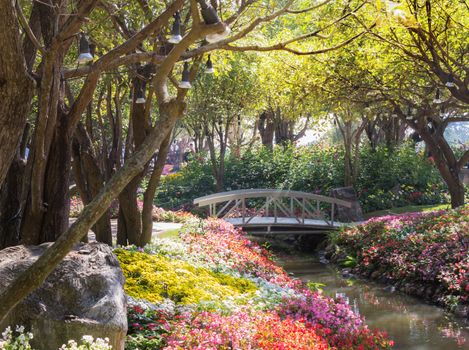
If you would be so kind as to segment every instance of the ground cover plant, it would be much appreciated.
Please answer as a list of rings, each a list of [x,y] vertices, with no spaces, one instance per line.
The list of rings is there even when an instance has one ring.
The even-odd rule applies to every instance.
[[[183,227],[179,239],[158,239],[144,248],[128,247],[115,249],[127,280],[125,288],[129,296],[129,328],[127,349],[322,349],[388,349],[393,345],[384,333],[369,330],[360,316],[354,313],[343,299],[334,300],[310,289],[300,281],[292,278],[280,267],[276,265],[271,254],[263,248],[247,239],[242,232],[222,220],[209,219],[191,222]]]
[[[409,213],[400,215],[379,217],[368,220],[365,224],[342,230],[332,238],[332,242],[335,246],[334,257],[335,261],[353,262],[354,270],[359,273],[393,283],[399,288],[411,294],[416,294],[439,304],[446,306],[469,318],[469,205],[458,209],[425,213]]]

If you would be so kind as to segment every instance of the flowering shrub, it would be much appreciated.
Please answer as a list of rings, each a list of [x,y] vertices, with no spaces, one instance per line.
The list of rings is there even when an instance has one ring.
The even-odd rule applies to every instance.
[[[0,340],[0,350],[32,350],[30,342],[33,338],[33,334],[29,332],[25,332],[25,328],[22,326],[16,326],[15,331],[12,331],[11,327],[7,327],[5,331],[2,333],[2,337]],[[62,345],[58,350],[110,350],[113,348],[109,344],[109,338],[102,339],[100,338],[95,339],[89,335],[84,335],[80,344],[73,340],[69,340],[67,343]]]
[[[80,197],[76,196],[74,196],[70,198],[70,208],[69,215],[71,218],[75,218],[79,216],[84,207],[84,205]],[[114,200],[111,204],[109,214],[112,218],[117,218],[119,205],[117,200]]]
[[[73,340],[69,340],[67,344],[62,346],[59,350],[111,350],[113,347],[108,344],[109,340],[108,338],[103,339],[99,338],[95,339],[89,335],[83,336],[80,344]]]
[[[263,313],[254,315],[244,312],[240,312],[226,316],[214,313],[202,312],[190,320],[191,329],[187,329],[187,320],[181,320],[175,324],[173,333],[168,337],[166,349],[171,350],[196,349],[204,350],[229,349],[277,349],[287,350],[292,349],[326,350],[330,348],[327,342],[315,333],[314,328],[308,327],[302,322],[289,319],[281,319],[276,313]]]
[[[142,298],[152,302],[160,302],[166,297],[179,303],[188,304],[214,300],[230,296],[237,296],[244,293],[251,293],[256,290],[256,286],[250,281],[224,274],[210,271],[204,268],[194,266],[180,260],[172,259],[157,255],[151,255],[140,252],[116,249],[115,253],[120,261],[126,279],[125,290],[127,294],[133,297]]]
[[[416,213],[376,218],[369,220],[365,224],[343,230],[334,238],[334,242],[347,254],[354,255],[357,261],[356,271],[368,275],[377,270],[380,276],[404,285],[410,283],[424,288],[417,288],[421,291],[426,290],[427,296],[433,295],[433,300],[440,303],[460,303],[467,304],[469,300],[469,205],[456,210],[444,211],[429,213]]]
[[[129,311],[129,331],[127,349],[300,349],[388,349],[392,344],[382,333],[370,331],[359,316],[342,300],[333,300],[317,292],[313,293],[298,280],[293,279],[280,267],[275,264],[272,255],[264,249],[248,240],[242,232],[222,220],[210,219],[185,225],[177,241],[157,240],[140,251],[134,247],[120,248],[116,251],[126,277],[126,292],[132,296]],[[133,298],[145,299],[156,303],[150,303]]]
[[[186,223],[193,220],[197,219],[191,213],[183,211],[175,211],[165,210],[159,207],[153,206],[152,217],[153,221],[162,222]]]
[[[188,222],[192,220],[196,220],[195,216],[190,213],[181,210],[177,211],[164,210],[163,208],[160,208],[153,205],[152,213],[152,217],[153,221],[160,222],[169,222],[184,223]],[[84,207],[82,200],[78,196],[74,196],[70,198],[70,211],[69,215],[73,218],[79,216]],[[110,212],[111,218],[117,218],[118,214],[118,201],[113,201],[111,205]],[[140,211],[143,209],[143,201],[137,199],[137,204]]]
[[[28,342],[33,338],[33,334],[29,332],[24,332],[24,326],[16,326],[15,331],[12,330],[11,327],[7,327],[2,334],[2,338],[0,340],[0,349],[5,350],[28,350],[32,349]]]
[[[305,320],[308,325],[314,326],[317,334],[329,339],[329,343],[340,349],[373,349],[386,347],[393,343],[386,339],[385,335],[378,332],[373,332],[363,326],[362,320],[359,315],[355,314],[344,300],[333,300],[316,293],[311,294],[304,290],[303,295],[284,301],[279,308],[279,315],[296,320]]]
[[[71,218],[77,217],[79,216],[84,207],[82,200],[78,197],[76,196],[74,196],[70,198],[70,210],[69,214]]]

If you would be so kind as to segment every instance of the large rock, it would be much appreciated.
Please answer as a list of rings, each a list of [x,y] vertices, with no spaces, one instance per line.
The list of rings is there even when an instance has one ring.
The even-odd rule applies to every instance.
[[[355,191],[352,187],[341,187],[339,188],[335,188],[331,190],[331,196],[335,198],[344,200],[348,201],[352,203],[352,207],[350,208],[345,207],[341,206],[337,206],[337,220],[343,222],[358,222],[363,221],[363,214],[361,206],[358,200],[357,195]]]
[[[114,350],[124,349],[124,342],[127,329],[126,306],[126,298],[123,290],[124,278],[117,259],[113,254],[111,248],[106,245],[98,243],[79,244],[64,260],[46,280],[44,284],[13,309],[4,323],[0,324],[0,332],[8,326],[23,325],[34,334],[33,348],[40,350],[55,350],[71,339],[79,341],[83,335],[91,335],[95,338],[109,338]],[[0,290],[4,289],[14,278],[34,262],[47,248],[51,244],[44,244],[39,246],[15,246],[0,251]]]

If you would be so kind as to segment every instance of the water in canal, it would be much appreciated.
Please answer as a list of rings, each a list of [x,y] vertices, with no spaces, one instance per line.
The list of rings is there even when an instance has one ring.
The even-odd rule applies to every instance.
[[[333,267],[315,260],[300,258],[289,258],[281,262],[285,269],[304,281],[311,281],[326,284],[322,288],[325,294],[335,297],[339,293],[349,299],[350,305],[364,317],[370,328],[376,328],[385,331],[389,334],[389,338],[395,340],[395,350],[452,350],[469,349],[469,324],[448,315],[441,309],[424,303],[415,298],[407,296],[401,293],[388,291],[384,286],[364,281],[344,279]]]

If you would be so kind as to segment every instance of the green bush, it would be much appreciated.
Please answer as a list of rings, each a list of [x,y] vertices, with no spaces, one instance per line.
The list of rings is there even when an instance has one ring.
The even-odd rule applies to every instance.
[[[240,159],[227,157],[224,187],[227,191],[231,190],[255,188],[267,188],[288,189],[328,195],[333,187],[343,187],[344,171],[343,151],[340,147],[316,146],[304,147],[276,147],[272,150],[261,147],[244,153]],[[359,158],[359,171],[355,187],[364,210],[366,212],[414,204],[433,204],[445,202],[445,187],[435,166],[422,155],[416,153],[412,145],[406,144],[391,150],[381,146],[374,151],[367,147],[362,148]],[[178,173],[164,177],[156,201],[157,206],[172,209],[180,208],[191,209],[192,199],[215,192],[215,185],[209,162],[194,161],[190,163]]]

